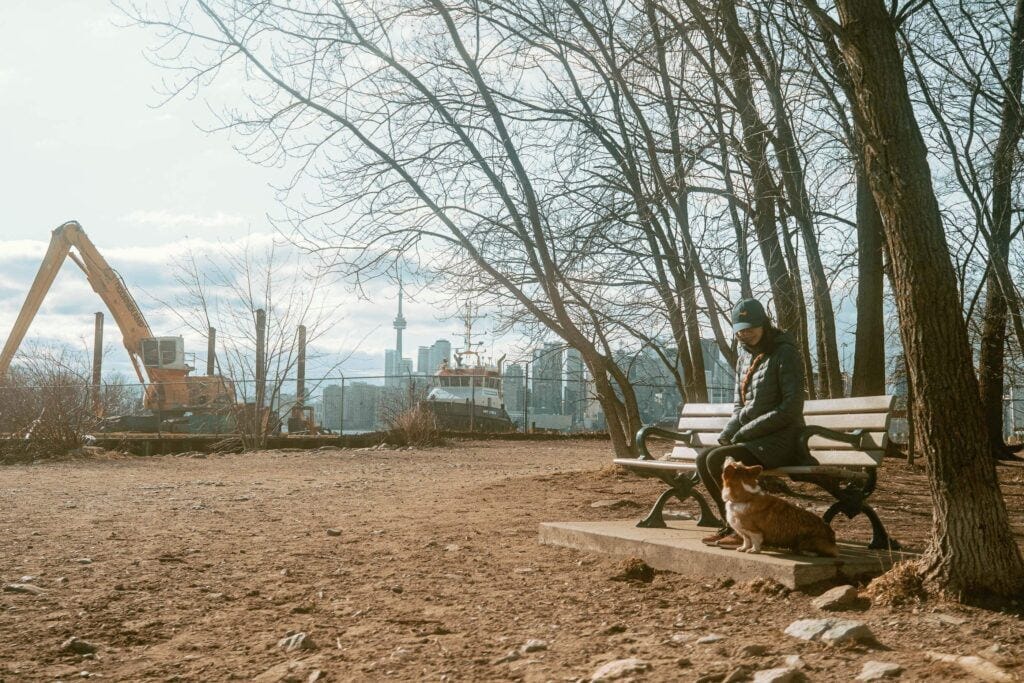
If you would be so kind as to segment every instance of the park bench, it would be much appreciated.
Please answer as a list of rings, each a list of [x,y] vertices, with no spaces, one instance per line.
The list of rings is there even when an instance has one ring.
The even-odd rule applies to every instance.
[[[849,518],[863,513],[872,525],[872,538],[869,548],[899,549],[899,544],[889,537],[878,515],[866,501],[876,487],[877,471],[886,448],[894,398],[890,396],[864,397],[805,401],[804,408],[805,428],[798,443],[804,464],[765,470],[763,476],[785,477],[818,485],[836,499],[822,517],[828,525],[840,511]],[[701,451],[717,446],[717,437],[732,414],[733,404],[691,404],[684,405],[677,431],[646,425],[637,432],[638,458],[617,458],[613,462],[640,476],[660,479],[670,487],[659,498],[649,513],[637,526],[651,528],[666,528],[662,512],[665,505],[673,496],[681,500],[693,499],[700,508],[699,526],[714,527],[722,526],[702,494],[696,488],[700,481],[695,461]],[[659,460],[651,457],[646,442],[649,437],[676,439],[674,449]]]

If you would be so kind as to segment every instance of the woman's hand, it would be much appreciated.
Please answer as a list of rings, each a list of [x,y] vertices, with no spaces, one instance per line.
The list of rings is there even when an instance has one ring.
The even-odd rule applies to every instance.
[[[727,438],[723,437],[718,439],[718,441],[719,445],[724,446],[731,445],[731,440]]]

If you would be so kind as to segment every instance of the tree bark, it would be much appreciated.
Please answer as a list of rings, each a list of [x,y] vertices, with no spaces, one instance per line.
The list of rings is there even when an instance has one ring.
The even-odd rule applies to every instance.
[[[856,215],[858,242],[858,282],[856,300],[856,323],[854,361],[851,396],[872,396],[885,394],[886,388],[883,304],[884,286],[883,251],[883,226],[862,161],[857,159]]]
[[[811,0],[803,2],[838,33],[843,56],[855,86],[854,112],[863,135],[865,166],[884,226],[903,343],[915,394],[912,410],[923,451],[928,458],[928,477],[935,510],[930,542],[919,566],[927,585],[955,599],[965,600],[983,595],[1017,595],[1024,592],[1024,560],[1011,530],[989,448],[965,321],[961,312],[956,279],[932,183],[926,148],[911,103],[893,21],[882,0],[837,0],[838,25]]]

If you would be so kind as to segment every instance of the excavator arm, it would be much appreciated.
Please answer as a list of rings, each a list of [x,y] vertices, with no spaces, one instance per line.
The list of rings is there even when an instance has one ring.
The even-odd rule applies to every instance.
[[[140,309],[120,276],[105,260],[77,222],[71,221],[60,226],[53,231],[49,247],[16,321],[11,334],[0,353],[0,380],[6,375],[13,358],[65,259],[70,258],[84,273],[91,287],[104,301],[122,334],[122,340],[140,382],[146,386],[145,406],[150,409],[173,412],[210,409],[234,404],[234,386],[224,377],[188,377],[191,368],[185,363],[181,337],[154,337]]]
[[[66,257],[70,257],[84,272],[91,286],[104,301],[122,332],[124,344],[140,381],[147,382],[140,354],[142,339],[153,336],[136,302],[126,288],[120,277],[99,253],[78,223],[73,221],[61,225],[53,231],[49,246],[10,335],[0,353],[0,377],[5,376],[16,352],[50,288]],[[71,252],[72,247],[77,248],[78,254]]]

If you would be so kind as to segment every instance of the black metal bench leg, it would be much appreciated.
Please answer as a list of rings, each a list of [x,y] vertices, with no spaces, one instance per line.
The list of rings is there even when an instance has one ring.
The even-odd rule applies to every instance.
[[[872,507],[860,502],[857,509],[850,511],[848,502],[842,501],[837,501],[823,514],[823,521],[830,526],[836,514],[842,511],[851,519],[858,514],[864,514],[870,521],[872,528],[872,538],[868,546],[871,549],[901,550],[902,546],[897,540],[890,537],[881,520]]]
[[[697,503],[700,509],[700,515],[696,525],[703,527],[721,528],[725,524],[715,516],[705,498],[698,492],[694,490],[695,481],[688,477],[681,477],[672,487],[663,492],[645,518],[638,522],[637,527],[646,528],[667,528],[663,516],[663,508],[671,497],[675,496],[681,501],[691,498]]]
[[[646,528],[666,528],[667,526],[664,520],[662,512],[665,505],[671,497],[676,495],[676,488],[670,488],[661,494],[652,508],[646,517],[636,524],[637,527]]]
[[[891,538],[877,514],[872,507],[866,505],[862,505],[861,512],[867,516],[871,523],[872,527],[872,539],[868,547],[872,549],[901,550],[903,546],[895,539]]]
[[[719,519],[715,516],[703,495],[695,491],[691,491],[690,496],[698,503],[700,510],[700,516],[697,522],[697,526],[704,527],[720,528],[725,526],[725,522]]]

